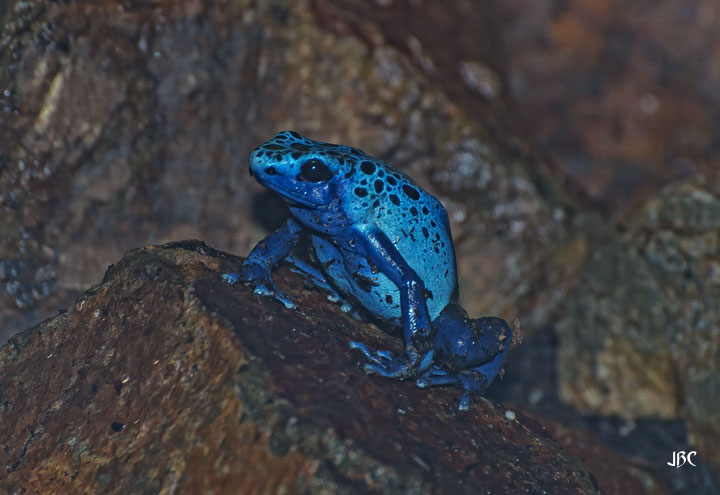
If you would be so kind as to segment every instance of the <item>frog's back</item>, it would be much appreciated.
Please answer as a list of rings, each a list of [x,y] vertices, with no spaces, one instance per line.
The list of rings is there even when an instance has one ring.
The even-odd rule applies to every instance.
[[[407,263],[413,268],[426,287],[428,309],[431,319],[435,318],[445,307],[453,297],[457,286],[455,258],[447,213],[439,201],[421,188],[410,178],[389,164],[366,155],[355,167],[355,171],[346,180],[344,208],[354,224],[377,228],[387,236]],[[381,274],[373,274],[370,278],[374,280],[375,285],[362,297],[364,306],[374,306],[373,311],[387,318],[400,316],[399,292],[393,283]]]

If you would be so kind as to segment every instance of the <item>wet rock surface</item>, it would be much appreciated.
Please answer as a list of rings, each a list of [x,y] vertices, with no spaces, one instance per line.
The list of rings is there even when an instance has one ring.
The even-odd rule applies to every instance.
[[[304,314],[287,310],[272,299],[255,296],[249,288],[226,285],[219,274],[238,266],[239,261],[194,241],[132,251],[109,270],[101,284],[92,288],[64,313],[14,337],[0,349],[0,437],[3,443],[0,484],[11,493],[450,493],[597,493],[596,481],[581,462],[564,451],[537,422],[517,411],[510,419],[501,404],[480,398],[466,415],[456,412],[457,389],[420,390],[410,382],[398,382],[365,375],[347,342],[358,338],[378,347],[397,348],[399,341],[370,324],[351,319],[317,292],[305,289],[297,277],[282,269],[276,279],[302,306]]]

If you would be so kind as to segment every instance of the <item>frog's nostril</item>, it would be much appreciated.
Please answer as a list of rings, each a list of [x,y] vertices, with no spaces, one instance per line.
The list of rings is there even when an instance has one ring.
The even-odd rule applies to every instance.
[[[276,175],[277,173],[277,171],[275,167],[271,166],[265,169],[265,173],[268,175]]]

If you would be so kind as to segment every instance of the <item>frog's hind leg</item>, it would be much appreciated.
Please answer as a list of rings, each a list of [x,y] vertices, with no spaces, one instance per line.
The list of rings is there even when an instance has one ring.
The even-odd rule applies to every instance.
[[[480,395],[487,387],[488,383],[483,374],[476,374],[476,370],[466,370],[457,372],[453,371],[448,371],[435,367],[433,367],[416,380],[416,385],[420,388],[425,388],[435,386],[450,386],[455,385],[463,387],[463,393],[458,405],[458,411],[467,411],[469,407],[471,395],[475,394]]]
[[[476,395],[481,395],[487,388],[499,372],[505,360],[506,352],[503,351],[497,355],[490,361],[474,368],[460,371],[455,371],[443,369],[435,366],[427,371],[416,381],[416,385],[421,388],[425,388],[435,386],[449,386],[456,385],[463,388],[463,393],[458,405],[458,410],[463,411],[467,411],[469,407],[471,396]]]
[[[284,260],[291,265],[290,270],[303,276],[306,283],[324,290],[328,293],[327,298],[332,302],[341,304],[341,311],[348,312],[352,310],[352,305],[347,301],[341,297],[339,293],[335,290],[322,272],[307,262],[292,255],[288,255]]]
[[[459,410],[467,410],[471,394],[481,395],[501,370],[507,356],[512,338],[512,333],[506,322],[500,318],[486,317],[475,319],[468,319],[453,313],[453,308],[446,310],[434,321],[438,327],[435,339],[435,347],[440,351],[442,366],[435,365],[420,376],[416,383],[421,388],[433,386],[452,385],[462,386],[464,393],[459,405]]]

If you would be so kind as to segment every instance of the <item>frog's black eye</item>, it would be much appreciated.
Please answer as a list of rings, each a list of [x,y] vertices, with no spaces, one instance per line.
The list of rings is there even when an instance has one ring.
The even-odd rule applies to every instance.
[[[324,182],[329,180],[332,178],[333,174],[329,168],[319,159],[313,158],[304,163],[301,168],[300,179],[311,182]]]

